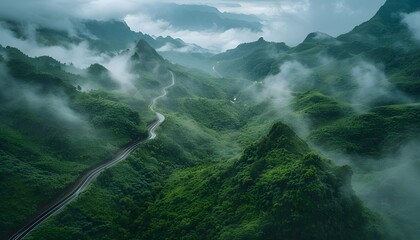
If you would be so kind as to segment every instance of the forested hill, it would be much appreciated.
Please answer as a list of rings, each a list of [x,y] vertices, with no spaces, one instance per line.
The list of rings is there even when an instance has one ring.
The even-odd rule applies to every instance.
[[[412,20],[419,16],[420,2],[416,0],[388,0],[372,18],[337,38],[321,32],[309,33],[299,45],[291,46],[262,38],[216,55],[197,46],[172,37],[156,37],[133,31],[121,20],[97,20],[77,19],[74,33],[45,26],[34,26],[27,22],[0,18],[0,28],[10,42],[0,48],[0,186],[0,238],[8,238],[69,190],[81,176],[110,159],[127,146],[145,139],[157,116],[150,108],[151,101],[166,92],[153,106],[164,121],[156,130],[157,138],[143,142],[122,161],[104,170],[66,206],[30,232],[26,239],[384,239],[417,239],[420,234],[420,195],[417,187],[420,183],[419,143],[420,139],[420,41]],[[214,7],[163,3],[162,9],[154,8],[149,20],[172,21],[171,27],[182,26],[194,31],[211,27],[228,31],[233,26],[241,26],[254,35],[264,27],[256,16],[221,12]],[[201,21],[189,22],[181,13],[193,13]]]

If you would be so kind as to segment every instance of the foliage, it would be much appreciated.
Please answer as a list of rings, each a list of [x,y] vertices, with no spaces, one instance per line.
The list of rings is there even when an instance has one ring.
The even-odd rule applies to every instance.
[[[349,154],[360,155],[377,156],[382,154],[391,153],[397,149],[407,140],[417,137],[420,132],[420,126],[418,120],[420,116],[420,108],[416,105],[396,105],[374,108],[369,112],[345,118],[335,123],[323,127],[311,133],[310,139],[317,144],[330,150],[340,151]]]
[[[65,79],[56,76],[53,72],[45,73],[30,63],[39,61],[26,57],[13,58],[9,56],[7,68],[12,76],[8,76],[1,81],[2,87],[0,98],[4,104],[0,108],[0,142],[1,149],[0,154],[1,188],[0,193],[1,213],[0,235],[2,236],[10,229],[23,222],[41,207],[74,181],[82,173],[92,166],[109,158],[119,147],[147,134],[144,123],[140,119],[138,113],[130,109],[126,104],[113,100],[105,99],[93,93],[80,92]]]

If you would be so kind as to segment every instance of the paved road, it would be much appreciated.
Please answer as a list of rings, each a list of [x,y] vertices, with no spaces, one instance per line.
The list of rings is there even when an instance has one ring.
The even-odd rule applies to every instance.
[[[156,129],[163,123],[165,119],[164,115],[160,113],[155,110],[156,102],[167,95],[167,89],[171,87],[175,84],[175,78],[174,74],[170,71],[171,77],[171,84],[163,88],[163,93],[159,96],[154,98],[149,106],[150,110],[154,112],[157,116],[157,120],[148,128],[149,134],[148,138],[134,143],[123,149],[111,160],[95,168],[88,172],[80,178],[72,189],[64,196],[56,201],[53,205],[43,212],[41,213],[29,223],[8,239],[15,240],[22,239],[26,236],[35,228],[51,216],[61,210],[87,188],[88,185],[102,172],[106,169],[112,166],[125,159],[141,144],[145,142],[156,138]]]

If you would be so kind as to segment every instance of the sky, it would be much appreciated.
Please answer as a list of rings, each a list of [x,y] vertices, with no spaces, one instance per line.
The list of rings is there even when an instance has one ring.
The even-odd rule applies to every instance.
[[[236,47],[239,43],[254,41],[261,37],[269,41],[284,42],[290,46],[294,46],[300,43],[311,32],[324,32],[334,37],[347,32],[357,25],[371,18],[385,1],[385,0],[268,0],[259,1],[255,0],[206,0],[202,1],[172,0],[162,1],[180,4],[204,4],[216,7],[219,11],[224,12],[251,14],[260,18],[263,28],[261,32],[253,32],[247,29],[230,29],[223,31],[206,30],[202,31],[195,31],[174,28],[169,22],[152,18],[147,6],[152,1],[126,0],[45,0],[1,0],[0,5],[0,18],[15,19],[31,22],[36,25],[42,25],[57,29],[64,29],[74,34],[74,19],[82,18],[103,20],[114,19],[125,20],[132,30],[139,31],[155,36],[166,35],[182,39],[186,42],[196,44],[214,51],[222,51]]]

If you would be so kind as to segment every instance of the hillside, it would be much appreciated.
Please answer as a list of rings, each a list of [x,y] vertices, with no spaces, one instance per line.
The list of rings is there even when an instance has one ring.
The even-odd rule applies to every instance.
[[[407,17],[420,12],[420,2],[415,0],[387,0],[374,16],[351,31],[336,37],[320,32],[309,33],[303,42],[294,47],[260,38],[254,42],[240,44],[236,48],[214,55],[199,47],[170,36],[158,37],[132,31],[124,21],[71,19],[76,25],[73,33],[49,27],[35,26],[31,28],[29,23],[2,19],[0,25],[5,37],[14,40],[18,46],[0,46],[0,139],[0,238],[9,237],[67,192],[81,176],[122,152],[125,146],[134,147],[120,163],[103,169],[65,206],[31,231],[25,239],[373,239],[418,239],[420,196],[415,186],[420,184],[418,147],[420,132],[420,42]],[[217,8],[203,5],[183,5],[165,2],[160,4],[144,4],[138,14],[149,13],[144,18],[169,29],[193,35],[202,31],[231,31],[239,26],[255,35],[267,24],[255,16],[221,11]],[[221,9],[244,9],[234,3],[222,5]],[[153,128],[158,137],[145,140]],[[155,125],[157,117],[161,124]]]
[[[267,136],[254,145],[246,149],[241,158],[223,163],[207,164],[178,171],[174,173],[157,188],[150,187],[150,180],[139,179],[131,184],[143,184],[152,191],[150,195],[137,195],[142,193],[131,188],[122,207],[127,210],[132,209],[136,212],[127,212],[122,216],[117,216],[108,208],[102,210],[99,214],[108,219],[112,219],[113,228],[103,232],[98,229],[87,229],[73,222],[90,220],[80,218],[87,213],[96,221],[101,221],[99,217],[92,214],[88,206],[80,203],[71,206],[72,215],[58,216],[34,233],[31,239],[43,238],[54,239],[57,234],[66,236],[70,239],[87,237],[85,230],[90,235],[99,238],[121,234],[126,238],[153,239],[179,238],[190,239],[208,238],[213,239],[327,239],[331,238],[348,239],[384,239],[379,219],[362,205],[352,191],[350,184],[351,171],[348,166],[334,167],[331,162],[312,152],[306,143],[297,137],[291,129],[282,123],[276,123]],[[85,200],[89,201],[102,202],[94,192],[105,194],[109,197],[118,191],[120,183],[109,184],[102,176]],[[149,203],[137,205],[132,201],[139,196],[147,197]],[[107,178],[114,179],[121,174],[122,169],[113,171]],[[135,157],[124,168],[134,167]],[[163,169],[160,167],[154,171],[154,176]],[[120,231],[127,227],[132,230],[125,232]],[[67,229],[62,226],[72,226]]]

